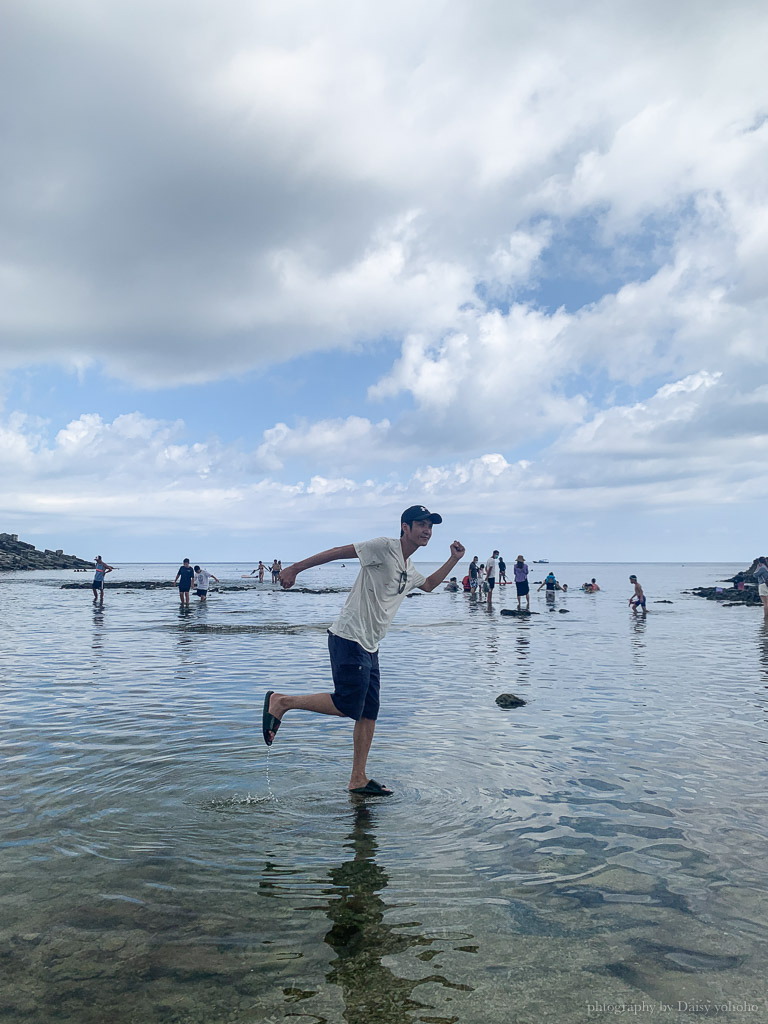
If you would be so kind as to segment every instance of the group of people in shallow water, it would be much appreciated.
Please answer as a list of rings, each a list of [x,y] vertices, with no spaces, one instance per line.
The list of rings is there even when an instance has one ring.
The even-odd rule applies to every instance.
[[[514,582],[516,589],[518,610],[522,610],[522,600],[525,599],[526,610],[530,610],[530,588],[528,580],[529,568],[523,555],[518,555],[513,565],[513,580],[507,580],[506,564],[498,549],[494,549],[493,553],[485,563],[480,563],[479,556],[474,556],[469,566],[468,572],[462,580],[463,591],[476,598],[480,594],[486,595],[487,601],[491,604],[493,592],[497,584],[504,585]],[[542,582],[537,590],[545,589],[553,595],[556,590],[567,592],[568,585],[557,580],[551,571]],[[458,590],[458,580],[454,577],[447,586],[447,590]],[[591,584],[585,585],[583,589],[594,586],[599,590],[594,579]]]
[[[507,578],[507,566],[498,549],[494,549],[491,555],[484,563],[480,563],[479,556],[475,555],[469,565],[468,572],[462,581],[463,590],[475,597],[481,594],[485,594],[490,604],[496,585],[505,585],[511,582]],[[523,555],[518,555],[513,567],[513,580],[516,585],[519,609],[524,596],[529,606],[528,568]]]
[[[193,586],[197,597],[203,602],[207,599],[211,579],[218,583],[219,579],[212,573],[204,569],[199,565],[191,566],[189,558],[184,558],[173,582],[178,585],[180,603],[182,607],[189,607],[190,593]],[[116,569],[104,561],[98,554],[95,559],[94,576],[92,586],[94,597],[94,603],[99,602],[102,606],[104,602],[104,582],[106,574]]]
[[[251,576],[258,574],[258,582],[262,583],[266,572],[270,572],[272,583],[278,583],[280,578],[280,574],[282,570],[282,561],[274,558],[272,565],[268,568],[262,560],[259,560],[258,566],[250,572]]]
[[[218,577],[197,565],[190,567],[190,560],[185,558],[176,575],[173,583],[178,584],[180,604],[189,607],[190,592],[193,585],[197,596],[203,603],[207,598],[211,579],[219,583]]]
[[[525,598],[526,610],[530,610],[530,589],[528,581],[529,568],[523,555],[518,555],[513,566],[513,581],[506,580],[506,564],[498,549],[494,549],[487,561],[481,564],[477,555],[473,557],[461,586],[465,592],[476,598],[483,593],[490,605],[496,584],[505,585],[514,581],[516,587],[518,611],[522,609],[522,599]],[[221,582],[214,574],[197,565],[191,566],[189,558],[185,558],[178,570],[173,582],[178,585],[180,605],[188,607],[192,588],[202,603],[207,598],[211,580]],[[94,602],[99,600],[103,604],[104,579],[107,573],[114,571],[114,567],[108,565],[99,554],[95,559],[95,571],[93,585]],[[281,583],[282,561],[275,558],[269,568],[261,559],[250,575],[258,575],[259,582],[263,582],[266,573],[270,572],[273,583]],[[646,598],[635,574],[629,577],[635,591],[628,602],[635,612],[646,613]],[[545,589],[553,598],[556,591],[568,592],[568,584],[559,582],[551,570],[540,585],[537,592]],[[580,589],[587,593],[597,593],[601,589],[594,577],[590,581],[583,583]],[[445,587],[445,591],[456,592],[460,589],[457,577],[451,577]],[[768,592],[763,596],[762,589],[765,585],[761,580],[761,595],[768,620]],[[765,572],[768,581],[768,566],[759,567]]]
[[[484,563],[480,563],[478,555],[474,556],[464,577],[461,586],[465,592],[476,598],[480,594],[486,595],[490,604],[496,584],[503,585],[514,582],[516,587],[518,611],[522,609],[522,601],[524,597],[526,610],[530,610],[530,589],[528,581],[529,568],[523,555],[518,555],[513,566],[513,582],[506,579],[506,565],[498,550],[495,548],[490,558]],[[629,604],[635,612],[640,611],[646,614],[646,598],[636,575],[632,574],[629,578],[635,590],[629,600]],[[567,594],[568,584],[559,582],[551,570],[538,587],[537,592],[545,588],[548,596],[554,597],[556,590]],[[580,590],[586,593],[598,593],[601,589],[595,577],[581,585]],[[452,577],[444,589],[455,592],[460,589],[457,577]]]

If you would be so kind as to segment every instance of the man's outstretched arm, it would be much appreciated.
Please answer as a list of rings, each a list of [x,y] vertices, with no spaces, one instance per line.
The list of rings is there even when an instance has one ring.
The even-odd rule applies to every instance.
[[[327,550],[295,563],[283,569],[280,574],[280,583],[285,590],[293,586],[299,573],[307,569],[341,559],[350,560],[358,557],[353,544],[349,544]]]
[[[450,558],[441,567],[428,577],[420,587],[420,589],[426,592],[431,592],[445,580],[451,570],[464,556],[465,552],[465,548],[460,542],[455,541],[450,546],[451,554]]]

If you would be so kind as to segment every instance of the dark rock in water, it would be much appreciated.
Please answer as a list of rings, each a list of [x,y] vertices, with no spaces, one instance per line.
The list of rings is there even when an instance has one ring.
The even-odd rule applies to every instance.
[[[560,608],[558,610],[560,614],[566,614],[571,613],[569,609]]]
[[[527,701],[511,693],[502,693],[497,697],[495,702],[503,709],[511,709],[527,705]]]
[[[167,589],[176,589],[178,585],[169,580],[165,581],[138,581],[122,580],[120,581],[110,580],[108,575],[104,582],[104,589],[119,589],[144,590]],[[92,580],[77,582],[63,584],[60,589],[71,589],[92,590]]]
[[[533,615],[538,615],[539,613],[521,609],[501,609],[500,615],[526,617]]]
[[[93,568],[93,562],[82,559],[75,556],[63,554],[62,549],[39,551],[32,545],[18,540],[18,535],[14,534],[0,533],[0,570],[73,569],[87,570]]]
[[[319,588],[293,587],[286,590],[281,590],[280,592],[288,594],[302,593],[303,594],[323,594],[346,593],[351,591],[352,587],[325,587]],[[417,594],[410,594],[407,596],[421,596],[421,593]]]
[[[347,593],[352,589],[349,587],[335,587],[317,588],[295,587],[285,589],[276,585],[260,585],[256,582],[243,585],[221,585],[221,592],[241,592],[245,591],[265,594],[316,594]]]
[[[659,603],[670,604],[674,603],[670,600],[662,599],[652,602],[655,603]]]
[[[293,588],[289,590],[284,590],[270,587],[266,588],[260,587],[256,584],[236,585],[219,584],[215,587],[211,587],[209,593],[240,592],[244,591],[264,593],[291,593],[314,594],[339,593],[348,592],[350,588],[320,588],[316,589],[302,588]],[[167,589],[174,590],[178,587],[171,580],[149,581],[113,580],[108,575],[104,583],[104,590],[148,590]],[[92,589],[92,580],[85,580],[61,585],[61,589],[77,589],[88,590]]]
[[[703,587],[695,588],[688,592],[700,597],[721,602],[729,602],[735,604],[760,605],[760,599],[756,586],[747,584],[743,590],[735,588]]]

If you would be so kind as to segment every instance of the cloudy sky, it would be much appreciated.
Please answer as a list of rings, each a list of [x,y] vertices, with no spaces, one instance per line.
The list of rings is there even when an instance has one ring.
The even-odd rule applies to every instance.
[[[297,558],[320,548],[395,530],[401,508],[422,501],[446,518],[429,551],[437,559],[455,536],[474,549],[562,560],[747,560],[765,547],[768,494],[768,75],[768,15],[763,1],[660,0],[571,3],[527,0],[321,0],[68,0],[14,0],[5,9],[0,58],[3,140],[0,201],[0,528],[40,545],[125,560]]]

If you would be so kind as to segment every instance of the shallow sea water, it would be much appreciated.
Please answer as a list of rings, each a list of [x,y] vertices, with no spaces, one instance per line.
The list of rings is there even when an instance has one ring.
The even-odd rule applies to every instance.
[[[490,608],[461,594],[418,595],[405,601],[382,648],[382,709],[368,772],[397,791],[390,799],[360,800],[346,794],[351,751],[351,723],[298,712],[288,715],[270,752],[261,741],[261,707],[266,688],[302,693],[329,689],[326,632],[357,572],[352,564],[311,570],[299,582],[331,593],[284,593],[266,584],[211,595],[207,604],[181,613],[174,591],[107,591],[103,609],[93,605],[90,591],[61,591],[62,582],[91,580],[87,574],[35,572],[0,575],[0,745],[4,761],[0,785],[0,1012],[3,1021],[217,1024],[221,1022],[565,1022],[617,1018],[766,1022],[768,639],[759,608],[722,607],[681,592],[731,575],[740,565],[551,566],[572,587],[595,574],[604,588],[597,596],[571,591],[549,610],[544,593],[533,595],[530,620],[499,615],[516,597],[501,587]],[[637,570],[650,601],[646,620],[627,610],[631,569]],[[175,566],[122,566],[112,580],[173,578]],[[251,566],[213,565],[223,584],[238,585]],[[527,705],[504,712],[494,698],[511,690]]]

